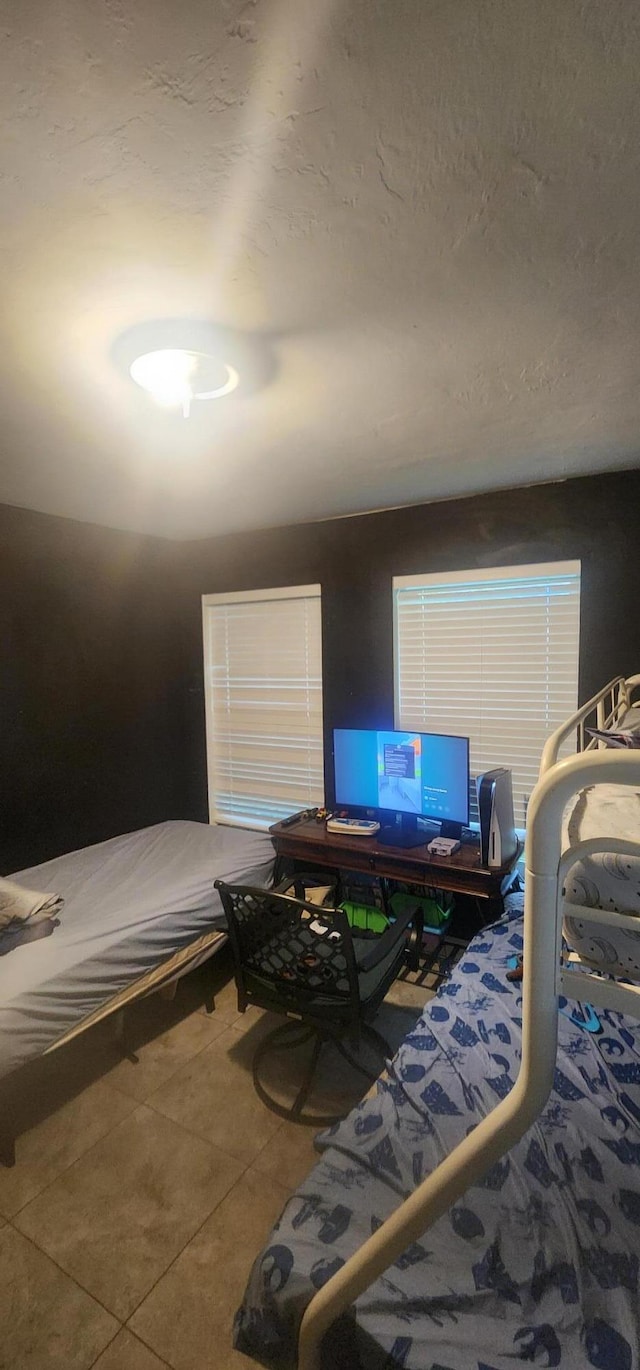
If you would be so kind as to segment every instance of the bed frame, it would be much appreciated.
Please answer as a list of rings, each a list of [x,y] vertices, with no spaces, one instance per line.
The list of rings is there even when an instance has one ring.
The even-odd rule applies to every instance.
[[[133,1061],[138,1061],[127,1039],[125,1010],[130,1004],[157,992],[168,998],[174,997],[179,979],[221,950],[228,940],[226,932],[217,929],[204,934],[132,982],[75,1025],[44,1050],[43,1056],[50,1055],[106,1018],[114,1018],[114,1038],[123,1056]],[[0,1166],[13,1167],[16,1162],[16,1133],[7,1116],[0,1116]],[[212,991],[205,1001],[206,1012],[211,1013],[215,1010],[215,999]],[[0,1080],[1,1087],[5,1080]]]
[[[202,935],[133,982],[77,1024],[42,1053],[47,1055],[68,1043],[76,1037],[107,1017],[118,1015],[117,1030],[119,1039],[124,1043],[124,1009],[132,1003],[153,993],[159,993],[168,998],[174,998],[178,982],[184,975],[195,969],[227,943],[228,939],[226,932],[218,930]],[[215,1000],[212,992],[207,998],[205,1006],[209,1014],[215,1010]]]
[[[195,848],[195,860],[205,862],[202,871],[204,905],[200,925],[192,928],[187,942],[176,949],[174,938],[164,940],[162,947],[154,949],[155,963],[120,988],[111,980],[102,992],[102,1002],[94,994],[91,1010],[52,1040],[13,1065],[13,1069],[0,1075],[0,1165],[11,1166],[15,1164],[15,1137],[19,1132],[2,1097],[8,1089],[11,1094],[18,1078],[30,1061],[57,1051],[103,1020],[111,1019],[114,1025],[114,1043],[121,1054],[131,1060],[137,1059],[128,1036],[128,1007],[138,1000],[154,994],[173,999],[179,979],[218,954],[227,944],[228,939],[221,905],[218,915],[213,886],[214,878],[221,868],[215,840],[209,849],[208,837],[203,849],[197,841]],[[249,869],[265,869],[260,879],[273,880],[273,855],[269,841],[261,838],[249,861]],[[243,869],[245,847],[237,839],[243,835],[235,833],[228,849],[231,867],[221,866],[225,870]],[[123,839],[141,837],[145,851],[144,834],[177,827],[169,822],[140,832],[122,835]],[[180,833],[163,834],[163,843],[168,840],[170,852],[182,844]],[[212,976],[211,985],[207,984],[205,1007],[210,1014],[215,1008]],[[119,902],[118,869],[111,866],[109,876],[110,886],[114,888]],[[102,860],[89,860],[89,870],[101,870]],[[200,828],[211,833],[209,825],[185,825]],[[209,896],[213,900],[211,915],[207,916]],[[153,900],[147,914],[154,916]],[[89,854],[102,844],[85,849]],[[79,851],[69,856],[83,856]],[[178,867],[179,880],[183,868]],[[181,896],[178,882],[177,897]]]
[[[539,780],[531,797],[527,816],[524,945],[522,1068],[512,1090],[313,1297],[306,1310],[300,1328],[298,1370],[320,1370],[319,1347],[329,1325],[413,1243],[522,1136],[543,1109],[553,1085],[557,1046],[558,999],[561,995],[640,1018],[640,987],[603,977],[562,952],[563,888],[566,873],[578,858],[603,850],[640,857],[640,842],[623,841],[605,834],[562,852],[562,819],[567,802],[584,787],[598,783],[614,783],[640,787],[640,751],[601,748],[594,739],[585,745],[585,730],[591,719],[597,728],[616,727],[640,682],[640,675],[628,678],[617,677],[571,717],[547,742],[542,757]],[[571,914],[583,920],[629,928],[638,927],[634,915],[571,905]],[[577,754],[559,761],[560,748],[576,734]]]

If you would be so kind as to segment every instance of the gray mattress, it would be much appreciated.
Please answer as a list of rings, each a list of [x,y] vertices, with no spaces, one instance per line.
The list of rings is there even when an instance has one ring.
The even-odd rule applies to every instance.
[[[43,1051],[128,985],[216,926],[224,927],[224,916],[218,894],[212,889],[215,878],[265,884],[273,869],[273,850],[269,835],[236,828],[173,820],[118,837],[11,875],[11,879],[32,889],[58,892],[65,900],[58,927],[49,938],[19,947],[0,959],[0,1078]]]

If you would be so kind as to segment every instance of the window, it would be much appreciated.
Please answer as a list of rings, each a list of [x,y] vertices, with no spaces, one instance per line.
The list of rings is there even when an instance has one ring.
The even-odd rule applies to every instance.
[[[580,562],[563,562],[550,564],[504,567],[476,571],[394,578],[395,726],[470,736],[471,777],[501,765],[512,768],[516,825],[525,826],[527,801],[537,779],[542,748],[548,735],[577,708],[580,582]],[[471,784],[472,818],[477,819],[475,784]]]
[[[209,805],[210,821],[262,829],[299,808],[323,804],[322,660],[321,655],[321,587],[317,585],[260,591],[203,596],[203,621]]]

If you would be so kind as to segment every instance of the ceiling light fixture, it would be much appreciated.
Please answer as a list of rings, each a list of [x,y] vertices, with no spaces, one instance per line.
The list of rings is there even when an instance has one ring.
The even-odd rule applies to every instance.
[[[144,353],[135,358],[128,369],[133,381],[150,394],[156,403],[165,408],[180,408],[185,419],[189,418],[193,401],[217,400],[230,394],[238,387],[240,379],[238,371],[227,363],[218,363],[215,358],[197,351],[175,348],[164,348]],[[220,380],[220,384],[212,385],[212,380]]]
[[[170,414],[176,416],[175,421],[191,417],[193,427],[206,431],[211,408],[204,401],[221,400],[235,393],[237,401],[244,401],[270,383],[278,372],[273,336],[247,333],[205,319],[184,317],[148,319],[133,325],[117,336],[111,346],[112,361],[131,391],[135,390],[145,409],[150,401],[164,412],[166,424],[171,424]]]

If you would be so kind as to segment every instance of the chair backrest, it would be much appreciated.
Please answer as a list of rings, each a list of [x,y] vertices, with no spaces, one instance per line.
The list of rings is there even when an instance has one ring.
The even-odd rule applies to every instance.
[[[358,974],[350,927],[345,913],[257,887],[227,884],[216,880],[227,918],[241,1009],[249,1002],[314,1016],[314,1010],[324,1017],[333,1009],[341,1015],[359,1017]]]

